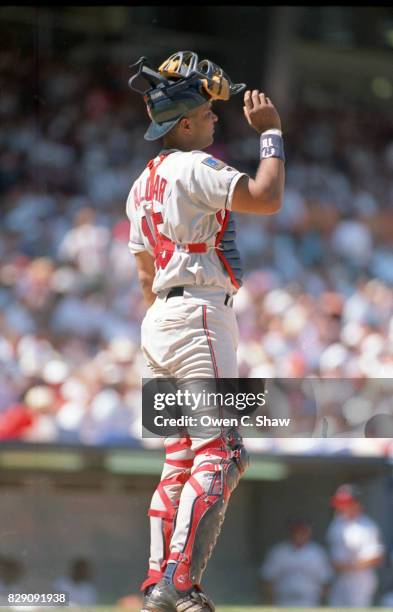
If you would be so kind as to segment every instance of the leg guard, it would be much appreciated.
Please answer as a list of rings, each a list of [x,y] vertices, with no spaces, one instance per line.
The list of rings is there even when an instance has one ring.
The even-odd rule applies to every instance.
[[[185,485],[181,495],[175,531],[171,543],[171,551],[165,573],[165,577],[172,582],[175,588],[180,591],[185,591],[200,583],[203,572],[210,557],[221,529],[230,495],[237,485],[241,476],[248,464],[248,456],[239,435],[232,440],[217,439],[197,451],[191,476]]]
[[[141,586],[142,592],[151,585],[159,582],[163,575],[169,554],[169,547],[173,532],[176,515],[183,486],[190,476],[194,453],[190,450],[191,443],[189,438],[182,438],[174,443],[173,438],[166,441],[166,457],[161,479],[153,495],[148,514],[150,518],[151,532],[151,543],[148,576]]]

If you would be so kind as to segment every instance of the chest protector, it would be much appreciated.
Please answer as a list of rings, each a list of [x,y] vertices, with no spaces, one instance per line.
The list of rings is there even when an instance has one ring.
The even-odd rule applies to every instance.
[[[221,239],[221,247],[223,255],[228,263],[239,288],[242,284],[243,274],[243,267],[239,252],[236,245],[236,226],[233,213],[231,212],[223,235]]]

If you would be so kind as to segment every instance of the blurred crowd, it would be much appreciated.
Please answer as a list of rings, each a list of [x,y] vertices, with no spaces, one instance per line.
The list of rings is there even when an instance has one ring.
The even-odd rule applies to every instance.
[[[127,89],[128,64],[93,62],[78,71],[65,60],[42,57],[15,61],[15,52],[0,52],[3,83],[0,99],[0,209],[0,439],[96,444],[154,445],[152,440],[141,440],[141,377],[146,373],[139,347],[140,324],[145,311],[133,259],[127,248],[129,225],[125,213],[126,199],[132,182],[158,150],[155,145],[142,140],[148,121],[142,101]],[[283,208],[277,216],[262,218],[236,215],[239,248],[245,267],[245,283],[234,300],[240,328],[239,362],[241,377],[393,378],[393,251],[393,113],[377,116],[366,109],[295,105],[285,123],[287,188]],[[221,123],[211,153],[252,176],[258,165],[258,140],[242,116],[241,104],[215,105]]]

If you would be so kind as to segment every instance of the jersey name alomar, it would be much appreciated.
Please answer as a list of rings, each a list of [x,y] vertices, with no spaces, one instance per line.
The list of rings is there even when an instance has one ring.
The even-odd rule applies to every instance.
[[[154,172],[154,186],[151,185],[151,168],[146,168],[132,186],[127,202],[127,215],[130,221],[130,236],[129,247],[132,254],[148,250],[153,256],[157,231],[177,244],[174,250],[163,266],[156,266],[156,273],[152,288],[153,292],[158,293],[178,285],[219,286],[232,295],[236,290],[230,275],[217,254],[215,247],[217,236],[221,229],[225,213],[231,210],[233,193],[238,180],[245,174],[230,167],[201,151],[184,152],[176,150],[171,152],[163,151],[166,155]],[[222,248],[227,250],[232,277],[241,277],[241,267],[240,258],[234,240],[234,222],[231,218],[226,237],[222,244]],[[184,246],[190,243],[207,243],[207,252],[191,253]],[[160,223],[155,227],[155,222],[158,217]],[[153,162],[159,162],[159,155]]]

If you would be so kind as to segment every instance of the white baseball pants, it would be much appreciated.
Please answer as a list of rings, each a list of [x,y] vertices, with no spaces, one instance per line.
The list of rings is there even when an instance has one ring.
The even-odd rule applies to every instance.
[[[141,346],[152,377],[162,377],[187,379],[194,378],[238,378],[236,355],[238,340],[238,326],[232,306],[233,297],[228,300],[223,289],[212,287],[185,288],[183,295],[166,299],[166,295],[159,296],[147,312],[141,327]],[[151,524],[151,543],[148,578],[141,586],[142,590],[160,579],[166,566],[169,555],[183,550],[191,524],[190,515],[194,499],[197,494],[194,487],[184,486],[197,469],[194,480],[204,491],[208,492],[216,475],[211,469],[212,462],[219,470],[223,460],[223,443],[216,454],[211,448],[212,441],[222,439],[223,431],[219,428],[212,428],[203,438],[193,437],[177,439],[173,437],[165,439],[166,457],[159,485],[153,495],[149,512]],[[203,462],[211,466],[206,471],[200,470]],[[176,528],[174,531],[174,518],[177,513]],[[202,448],[209,445],[205,452]]]

